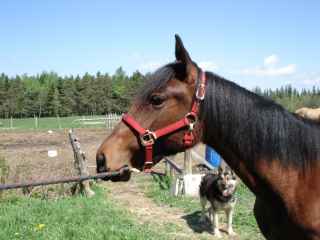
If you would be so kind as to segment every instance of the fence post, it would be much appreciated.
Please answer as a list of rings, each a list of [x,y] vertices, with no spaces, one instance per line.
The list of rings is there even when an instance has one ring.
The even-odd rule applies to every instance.
[[[186,150],[184,154],[184,175],[191,174],[192,174],[192,165],[191,150]]]
[[[10,129],[13,129],[13,117],[10,117]]]
[[[34,115],[35,125],[35,129],[38,129],[38,119],[36,115]]]
[[[165,168],[165,174],[167,177],[170,170],[169,169],[169,165],[166,159],[164,160]]]
[[[70,143],[71,143],[74,154],[74,164],[77,171],[80,176],[89,176],[89,173],[87,167],[87,161],[85,155],[85,153],[81,150],[80,145],[79,139],[75,137],[72,130],[69,130],[69,135]],[[76,183],[74,187],[74,192],[77,192],[77,188],[79,187],[79,192],[83,192],[88,198],[96,194],[91,190],[89,181],[81,181],[80,183]]]
[[[0,157],[0,184],[5,184],[7,179],[9,175],[9,165],[7,163],[5,158],[1,156]],[[1,199],[3,195],[3,191],[0,191],[0,197]]]
[[[59,115],[57,115],[58,126],[60,130],[61,129],[62,129],[61,123]]]

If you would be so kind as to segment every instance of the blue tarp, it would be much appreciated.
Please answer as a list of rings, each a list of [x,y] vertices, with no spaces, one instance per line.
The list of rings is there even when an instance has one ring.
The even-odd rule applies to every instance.
[[[211,165],[215,167],[219,167],[221,162],[221,156],[212,148],[206,145],[205,157],[206,161],[210,163]]]

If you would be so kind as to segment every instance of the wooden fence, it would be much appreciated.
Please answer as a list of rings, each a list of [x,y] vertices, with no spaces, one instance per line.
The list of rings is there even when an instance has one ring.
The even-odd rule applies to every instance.
[[[4,190],[15,189],[19,188],[23,188],[23,189],[32,187],[49,185],[54,184],[65,183],[76,182],[71,189],[73,194],[77,193],[81,193],[88,197],[92,197],[95,193],[91,190],[90,185],[90,181],[99,179],[101,178],[117,176],[123,171],[127,171],[130,169],[127,167],[125,167],[119,171],[111,172],[107,172],[93,175],[89,175],[89,172],[87,168],[87,160],[85,154],[81,149],[79,140],[74,134],[72,130],[69,131],[69,138],[72,148],[74,155],[74,166],[79,176],[64,177],[64,178],[47,179],[42,181],[24,182],[9,184],[5,184],[4,178],[0,178],[0,197]],[[0,177],[6,175],[1,170]],[[30,193],[33,189],[30,189],[26,192]],[[2,167],[0,170],[4,169]]]
[[[121,121],[122,115],[123,114],[114,113],[110,113],[106,115],[105,120],[106,128],[108,129],[112,129]]]
[[[122,115],[118,113],[109,113],[104,116],[106,117],[98,117],[86,118],[84,117],[77,119],[74,120],[73,123],[78,123],[81,125],[106,125],[104,126],[108,129],[112,129],[118,124],[122,117]]]

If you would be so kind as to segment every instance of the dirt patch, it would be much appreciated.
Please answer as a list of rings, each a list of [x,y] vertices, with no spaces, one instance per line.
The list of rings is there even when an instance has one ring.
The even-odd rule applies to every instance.
[[[73,169],[73,154],[71,146],[69,142],[68,133],[67,129],[50,133],[43,131],[36,131],[32,132],[28,131],[24,132],[1,132],[0,145],[0,155],[5,158],[10,167],[10,172],[8,182],[13,182],[39,180],[50,178],[56,178],[64,176],[69,176],[74,174]],[[107,135],[106,130],[102,129],[76,129],[75,132],[76,136],[79,137],[82,149],[84,150],[89,161],[90,172],[95,173],[95,157],[96,151],[102,141]],[[57,150],[59,156],[52,158],[48,157],[48,150]]]

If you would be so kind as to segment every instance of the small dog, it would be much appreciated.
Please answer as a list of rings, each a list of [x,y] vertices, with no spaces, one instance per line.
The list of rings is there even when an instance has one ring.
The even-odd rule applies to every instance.
[[[202,208],[202,215],[201,220],[203,221],[207,220],[205,214],[207,201],[209,201],[211,205],[209,208],[209,219],[213,218],[213,234],[218,237],[222,237],[219,228],[218,212],[224,211],[227,216],[227,233],[230,235],[235,235],[232,226],[232,221],[234,209],[236,202],[236,198],[234,195],[238,183],[237,178],[233,171],[227,166],[224,168],[219,167],[218,172],[212,173],[207,173],[202,179],[199,190],[200,200]]]

